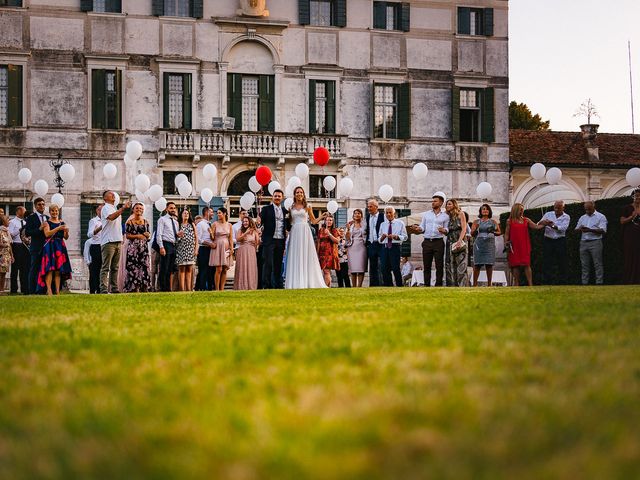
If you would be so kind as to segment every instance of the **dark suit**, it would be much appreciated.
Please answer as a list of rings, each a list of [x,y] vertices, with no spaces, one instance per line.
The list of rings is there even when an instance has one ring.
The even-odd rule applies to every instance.
[[[380,276],[380,268],[379,268],[382,245],[377,241],[373,243],[369,241],[370,229],[370,214],[367,212],[365,216],[365,244],[367,248],[367,254],[369,262],[369,286],[379,286],[382,284]],[[385,217],[384,212],[378,209],[376,224],[376,232],[379,232],[380,226],[384,221]],[[376,236],[377,239],[379,237],[379,233]]]
[[[40,228],[42,223],[38,213],[34,212],[27,218],[25,228],[25,234],[31,238],[31,243],[29,248],[30,256],[29,285],[29,294],[35,294],[37,289],[37,283],[38,273],[41,265],[42,251],[46,239],[44,233]],[[48,216],[42,214],[45,220],[48,220]]]
[[[260,213],[261,223],[263,227],[261,255],[263,263],[262,268],[262,288],[268,289],[273,288],[279,289],[283,288],[282,273],[282,265],[285,247],[286,231],[290,230],[290,221],[287,217],[288,213],[284,206],[280,205],[283,217],[283,226],[282,239],[273,239],[276,226],[276,217],[275,206],[273,204],[262,208]]]

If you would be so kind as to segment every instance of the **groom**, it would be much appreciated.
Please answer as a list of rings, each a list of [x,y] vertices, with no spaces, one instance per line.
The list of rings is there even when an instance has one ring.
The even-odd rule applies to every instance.
[[[267,289],[275,288],[278,289],[283,289],[282,272],[282,265],[285,246],[286,233],[290,228],[287,216],[288,212],[282,204],[284,193],[281,189],[274,190],[271,204],[261,209],[260,216],[261,223],[263,227],[262,240],[262,256],[263,260],[262,275],[262,288]]]

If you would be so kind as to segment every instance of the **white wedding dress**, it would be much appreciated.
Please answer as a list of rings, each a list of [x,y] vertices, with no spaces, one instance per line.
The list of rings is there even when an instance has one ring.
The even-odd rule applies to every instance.
[[[288,241],[285,281],[285,289],[327,288],[323,276],[316,250],[315,244],[308,221],[308,215],[305,209],[290,209],[292,223]]]

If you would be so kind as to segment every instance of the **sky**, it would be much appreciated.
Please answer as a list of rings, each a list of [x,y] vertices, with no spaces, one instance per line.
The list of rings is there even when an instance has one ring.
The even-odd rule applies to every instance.
[[[510,100],[525,103],[545,120],[550,120],[552,131],[578,131],[580,124],[586,123],[586,118],[573,116],[584,101],[590,97],[600,115],[591,122],[600,124],[599,131],[611,133],[631,133],[630,87],[627,42],[631,40],[635,117],[635,133],[640,133],[640,28],[637,23],[640,16],[640,0],[510,0],[509,4],[510,78]]]

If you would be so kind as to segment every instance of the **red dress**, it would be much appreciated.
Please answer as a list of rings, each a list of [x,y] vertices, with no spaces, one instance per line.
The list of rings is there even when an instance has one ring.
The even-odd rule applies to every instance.
[[[322,270],[339,270],[340,266],[338,258],[337,244],[331,241],[328,230],[325,228],[320,228],[318,235],[318,256],[320,264]],[[331,234],[335,237],[337,237],[338,233],[337,229],[332,229]]]
[[[531,246],[529,232],[528,219],[525,217],[521,223],[507,220],[510,225],[510,239],[512,247],[507,256],[509,265],[511,267],[530,266],[530,260]]]

